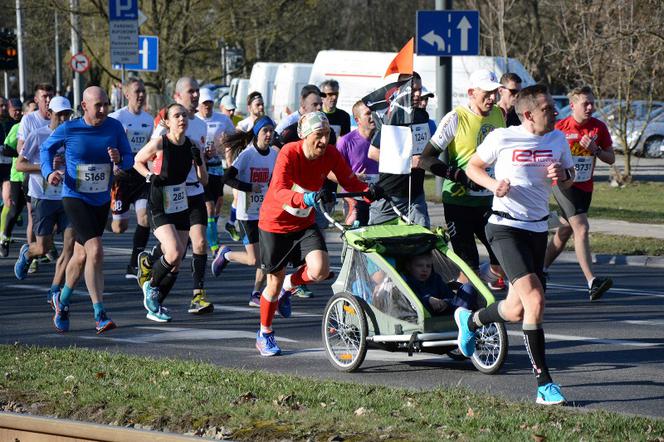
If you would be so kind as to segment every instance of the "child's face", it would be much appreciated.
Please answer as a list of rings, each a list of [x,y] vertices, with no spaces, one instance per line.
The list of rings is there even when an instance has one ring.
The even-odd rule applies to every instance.
[[[412,277],[421,282],[424,282],[431,276],[433,263],[431,257],[427,256],[418,256],[413,259],[409,265],[409,270]]]

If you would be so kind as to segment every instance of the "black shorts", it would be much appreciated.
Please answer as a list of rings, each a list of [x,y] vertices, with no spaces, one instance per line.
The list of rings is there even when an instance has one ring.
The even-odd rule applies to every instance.
[[[204,188],[205,194],[204,192],[206,202],[216,202],[219,198],[223,196],[223,190],[222,177],[217,175],[209,175],[207,184]]]
[[[259,237],[258,220],[240,220],[240,225],[243,235],[242,241],[244,245],[255,244],[259,242]]]
[[[105,229],[106,224],[110,207],[110,201],[99,206],[94,206],[86,203],[79,198],[63,197],[62,201],[66,215],[75,234],[75,241],[82,245],[92,238],[101,237]]]
[[[175,229],[181,231],[188,231],[190,227],[189,209],[178,212],[165,214],[164,208],[162,188],[157,186],[149,186],[149,190],[150,192],[148,201],[149,219],[151,228],[155,230],[159,227],[170,224],[174,225]]]
[[[142,176],[136,172],[135,175],[128,171],[128,176],[114,181],[111,188],[111,210],[113,215],[113,219],[124,219],[128,218],[131,204],[135,204],[135,209],[144,209],[147,205],[147,201],[149,193],[149,185]]]
[[[0,164],[0,184],[10,180],[11,172],[11,164]]]
[[[190,226],[199,225],[207,226],[207,211],[205,203],[205,194],[199,194],[199,195],[188,197],[189,217],[189,222]]]
[[[573,186],[568,189],[561,189],[557,186],[553,186],[553,195],[562,212],[562,216],[567,220],[571,217],[577,215],[587,213],[591,204],[592,196],[592,192],[588,192],[577,188]]]
[[[301,265],[305,260],[307,254],[312,251],[317,250],[327,251],[326,245],[323,237],[317,225],[312,226],[300,231],[285,233],[277,233],[269,232],[259,229],[259,245],[261,265],[261,269],[267,273],[276,273],[285,267],[289,263],[295,266]]]
[[[499,265],[498,260],[492,249],[486,236],[485,229],[488,217],[491,211],[491,207],[484,206],[476,207],[456,205],[444,203],[444,208],[445,218],[453,249],[456,254],[474,270],[477,271],[480,265],[478,249],[475,240],[475,236],[485,246],[489,254],[490,263],[494,265]]]
[[[548,240],[548,232],[534,232],[513,227],[488,223],[486,227],[486,235],[508,279],[511,283],[528,274],[535,274],[543,282],[543,266]]]

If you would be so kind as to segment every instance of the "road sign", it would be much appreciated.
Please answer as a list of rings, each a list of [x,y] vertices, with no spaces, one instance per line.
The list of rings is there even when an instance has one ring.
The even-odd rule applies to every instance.
[[[109,24],[111,64],[134,64],[138,62],[138,0],[109,0]]]
[[[452,11],[444,10],[436,11],[428,10],[426,11],[417,11],[416,52],[419,55],[447,56],[464,55],[479,55],[479,11]]]
[[[84,53],[80,52],[71,57],[70,62],[70,66],[74,72],[83,73],[87,71],[90,67],[90,60]]]
[[[158,71],[159,66],[158,62],[159,58],[159,38],[156,36],[144,36],[139,36],[138,52],[139,58],[138,63],[134,64],[125,64],[124,66],[125,70],[154,72]],[[114,64],[113,69],[119,70],[123,69],[121,64]]]

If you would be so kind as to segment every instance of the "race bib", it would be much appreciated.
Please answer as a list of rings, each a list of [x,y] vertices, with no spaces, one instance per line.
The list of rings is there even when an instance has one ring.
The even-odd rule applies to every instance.
[[[188,202],[186,192],[186,187],[185,183],[177,185],[163,186],[163,198],[164,212],[167,214],[171,214],[181,212],[188,209]]]
[[[493,196],[493,193],[489,190],[485,189],[477,191],[468,189],[468,195],[473,196],[485,197],[488,196]],[[490,177],[495,179],[495,174],[494,167],[489,167],[485,169],[488,174]]]
[[[416,124],[411,126],[412,134],[413,144],[412,155],[420,155],[423,151],[431,136],[428,123],[424,123],[422,124]]]
[[[133,153],[137,153],[148,141],[148,136],[149,132],[129,129],[127,131],[127,136]]]
[[[78,164],[76,167],[76,191],[83,193],[96,193],[106,191],[108,190],[111,173],[111,164]]]
[[[574,156],[573,158],[574,162],[575,174],[574,182],[585,182],[589,181],[592,177],[593,167],[593,161],[594,157],[590,156]]]
[[[261,185],[261,190],[258,192],[246,192],[246,212],[248,216],[253,218],[258,217],[259,211],[264,199],[265,192],[267,185]]]

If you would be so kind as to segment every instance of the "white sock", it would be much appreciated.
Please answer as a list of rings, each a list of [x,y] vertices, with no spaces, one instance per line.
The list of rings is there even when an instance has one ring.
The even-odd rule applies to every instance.
[[[229,251],[225,252],[223,256],[225,260],[230,261],[230,259],[229,254],[231,253],[230,249]]]
[[[286,275],[284,280],[283,287],[284,290],[291,290],[293,287],[291,281],[291,275],[293,274],[290,274]]]
[[[594,277],[587,282],[589,290],[591,287],[592,289],[592,284],[596,278]]]

